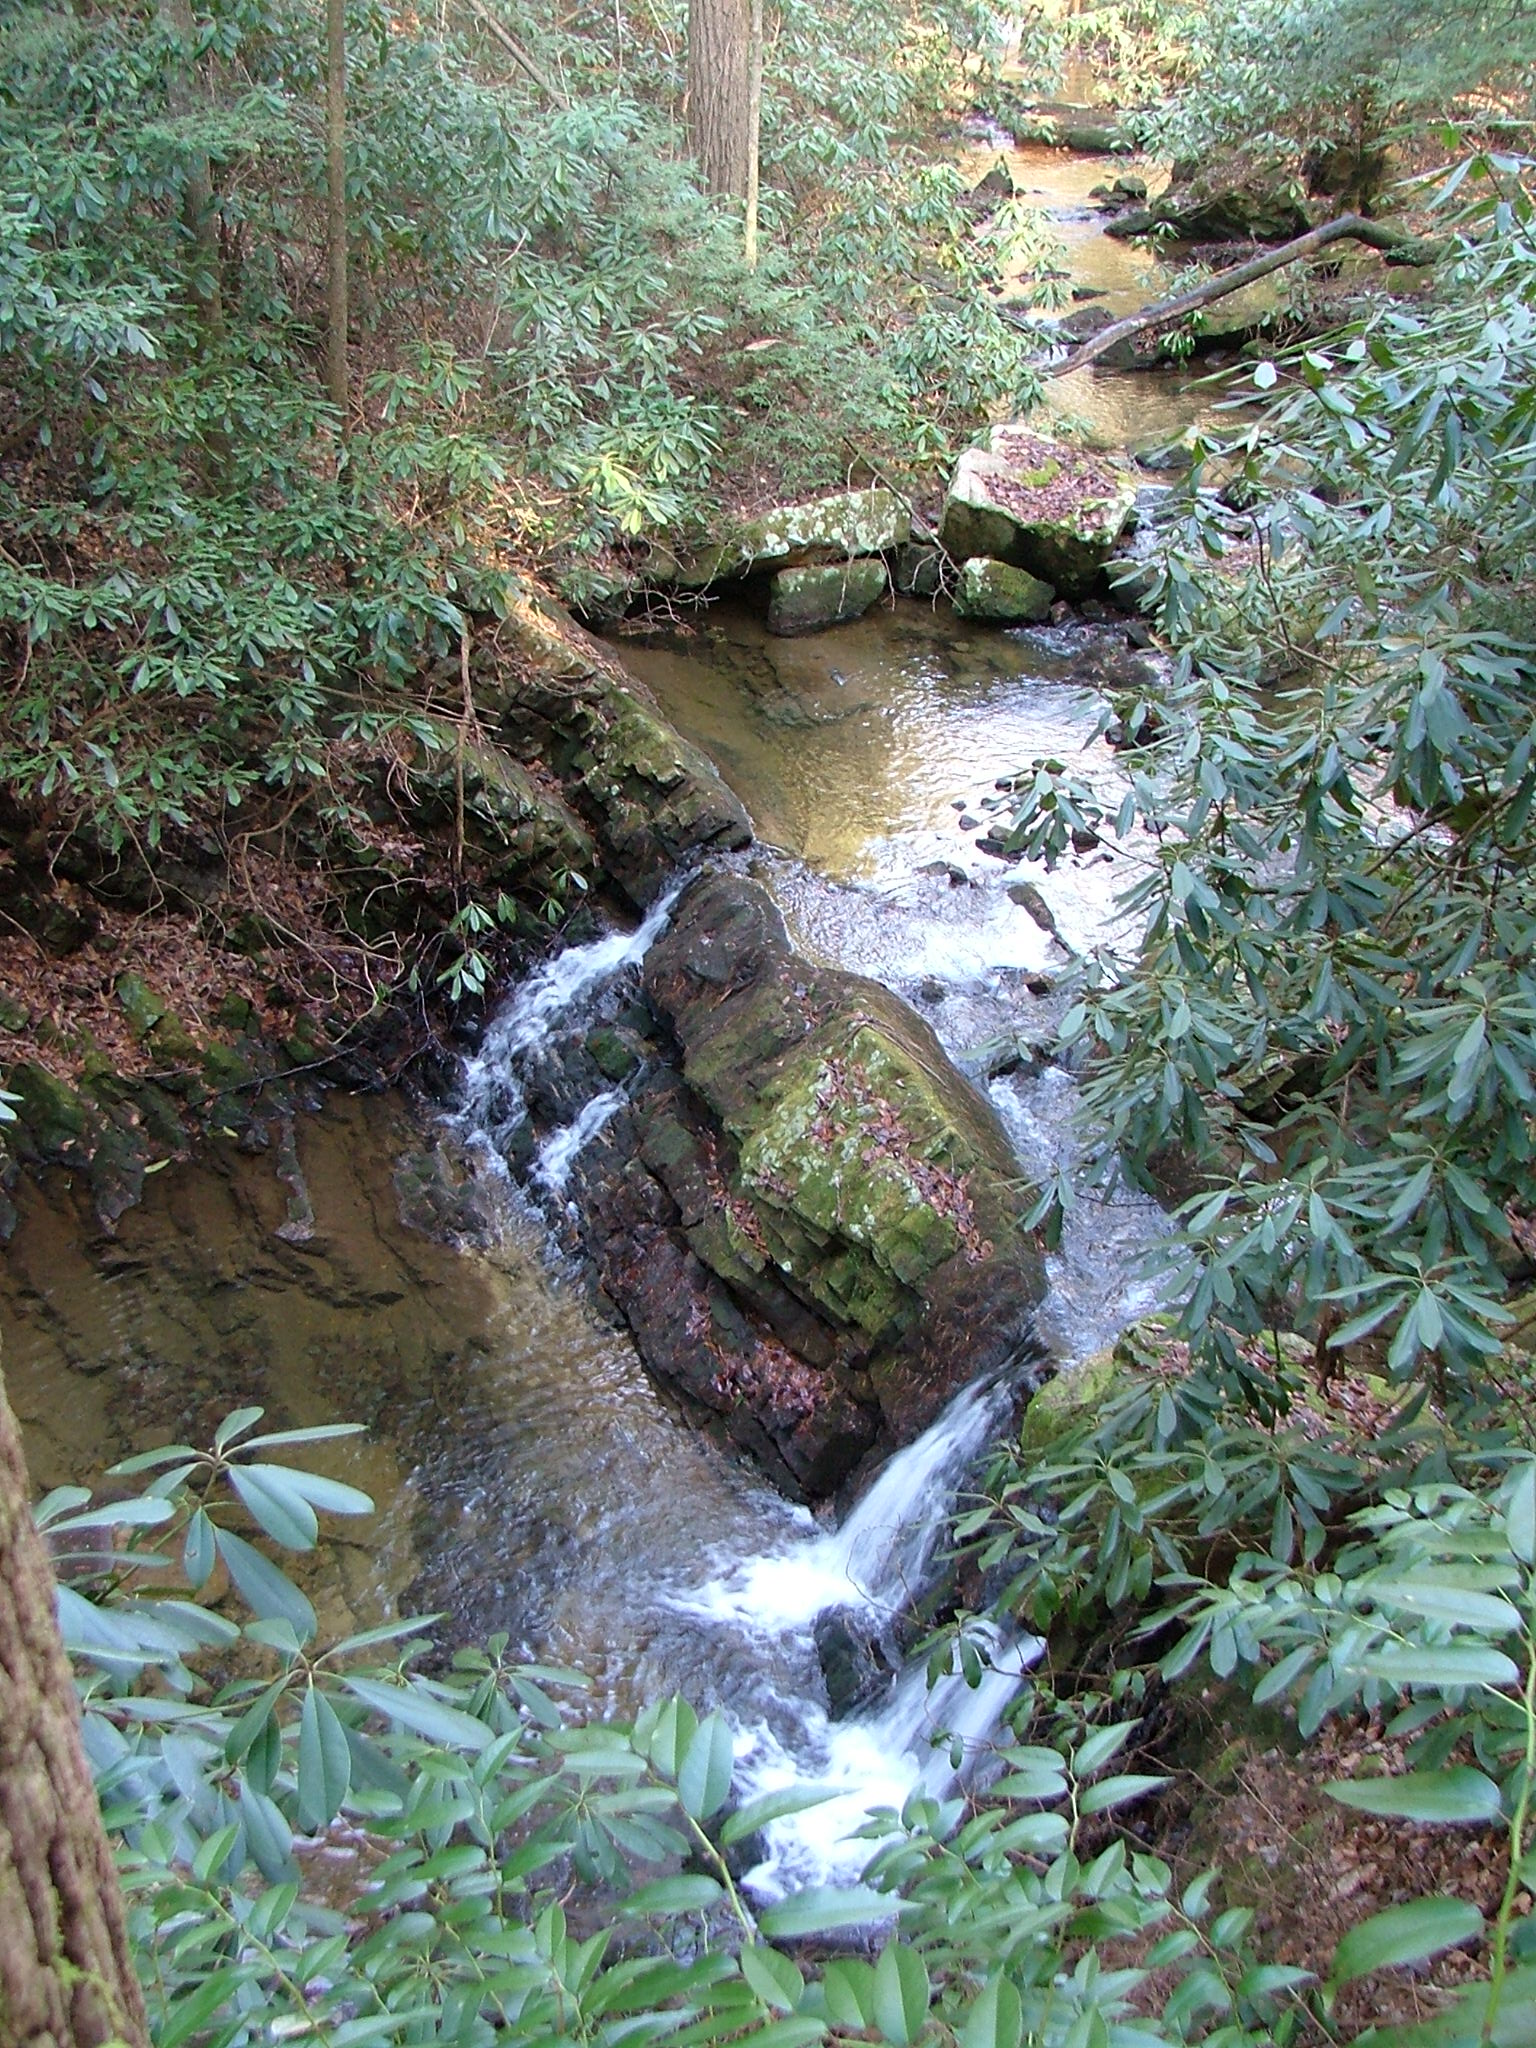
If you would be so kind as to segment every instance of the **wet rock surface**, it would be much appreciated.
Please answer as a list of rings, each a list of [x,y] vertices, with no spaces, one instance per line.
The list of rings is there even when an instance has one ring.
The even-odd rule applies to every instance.
[[[645,993],[661,1027],[661,1059],[578,1163],[576,1180],[588,1243],[602,1286],[623,1313],[651,1370],[719,1418],[726,1432],[810,1497],[832,1493],[868,1450],[910,1442],[965,1382],[1031,1351],[1034,1312],[1046,1289],[1042,1257],[1019,1220],[1029,1198],[994,1112],[950,1063],[929,1027],[887,988],[796,955],[772,898],[750,879],[720,873],[690,885],[645,964]]]

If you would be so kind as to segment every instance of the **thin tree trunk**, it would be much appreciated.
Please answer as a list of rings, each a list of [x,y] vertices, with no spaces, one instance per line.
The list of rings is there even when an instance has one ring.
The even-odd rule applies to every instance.
[[[1244,263],[1222,272],[1195,289],[1157,303],[1111,324],[1045,372],[1052,376],[1064,376],[1095,361],[1122,341],[1197,310],[1293,262],[1310,257],[1337,240],[1354,239],[1392,255],[1400,262],[1422,267],[1436,261],[1441,247],[1384,227],[1357,214],[1346,214]]]
[[[688,103],[690,140],[709,192],[745,200],[749,189],[750,132],[750,0],[688,0]]]
[[[743,254],[746,269],[755,271],[758,261],[761,119],[764,43],[763,0],[751,0],[749,26],[748,83],[748,158],[744,221]]]
[[[182,218],[192,249],[190,288],[203,346],[216,342],[223,334],[221,266],[210,162],[206,152],[198,151],[190,160],[183,189]],[[189,54],[196,32],[189,0],[165,0],[165,21],[181,48],[171,70],[167,94],[169,110],[174,121],[188,121],[196,110]]]
[[[327,390],[340,418],[340,431],[345,438],[349,421],[346,149],[346,0],[326,0],[326,159],[327,183],[326,240],[327,266]]]
[[[102,2048],[114,2041],[136,2048],[148,2042],[144,2007],[127,1948],[122,1900],[83,1749],[72,1679],[56,1624],[52,1570],[31,1518],[28,1480],[16,1425],[0,1378],[0,2039],[7,2048]]]

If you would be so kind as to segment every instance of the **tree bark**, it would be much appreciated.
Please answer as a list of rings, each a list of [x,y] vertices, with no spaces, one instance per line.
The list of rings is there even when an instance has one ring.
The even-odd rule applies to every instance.
[[[1151,328],[1193,312],[1289,264],[1316,254],[1336,240],[1354,239],[1388,253],[1400,262],[1422,267],[1437,260],[1441,248],[1351,213],[1345,214],[1274,249],[1223,272],[1194,289],[1151,306],[1111,324],[1044,373],[1060,377],[1091,364],[1117,344]]]
[[[190,294],[204,348],[219,341],[223,333],[221,265],[210,159],[205,151],[194,152],[187,169],[182,196],[182,221],[191,246]],[[164,0],[164,21],[180,47],[169,76],[167,101],[173,120],[184,123],[193,117],[196,101],[190,54],[195,32],[190,0]]]
[[[31,1520],[28,1480],[17,1430],[0,1378],[0,2039],[7,2048],[106,2048],[106,2043],[148,2044],[144,2006],[128,1952],[122,1899],[81,1740],[76,1696],[55,1619],[53,1578],[44,1548]]]
[[[763,0],[750,0],[748,70],[748,158],[743,240],[743,258],[747,270],[755,270],[758,264],[761,112],[764,42]]]
[[[327,390],[340,417],[340,432],[345,438],[349,425],[347,213],[346,177],[346,0],[326,0],[326,115],[325,138],[327,182],[326,236],[327,274]]]
[[[750,179],[750,41],[750,0],[688,0],[688,110],[690,141],[710,193],[746,200]]]

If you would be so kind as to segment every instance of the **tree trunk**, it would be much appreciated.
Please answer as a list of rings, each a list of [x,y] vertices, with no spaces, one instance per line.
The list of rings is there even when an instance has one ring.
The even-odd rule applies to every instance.
[[[1202,308],[1291,263],[1317,254],[1337,240],[1354,239],[1384,252],[1398,263],[1421,267],[1435,263],[1445,245],[1421,240],[1353,214],[1345,214],[1261,255],[1221,273],[1197,287],[1112,323],[1044,372],[1052,377],[1068,375],[1100,358],[1121,341]]]
[[[327,185],[326,234],[327,276],[327,390],[340,418],[340,432],[344,438],[348,430],[349,392],[347,340],[348,305],[346,165],[346,0],[326,0],[326,121],[325,134]]]
[[[148,2040],[142,1997],[129,1959],[121,1897],[81,1741],[76,1695],[55,1620],[53,1580],[47,1556],[31,1520],[28,1480],[16,1426],[0,1379],[0,2039],[7,2048],[103,2048],[111,2041],[138,2048]]]
[[[206,152],[195,152],[187,168],[182,197],[183,224],[191,246],[190,293],[203,347],[219,341],[223,332],[221,265],[210,160]],[[196,30],[189,0],[165,0],[165,22],[181,48],[173,61],[168,86],[168,108],[175,122],[188,122],[195,112],[195,96],[190,54]]]
[[[750,181],[751,130],[750,0],[688,0],[688,103],[690,140],[709,192],[746,200]]]
[[[749,39],[748,158],[743,241],[744,264],[748,270],[756,270],[758,258],[761,108],[764,46],[763,0],[750,0]]]

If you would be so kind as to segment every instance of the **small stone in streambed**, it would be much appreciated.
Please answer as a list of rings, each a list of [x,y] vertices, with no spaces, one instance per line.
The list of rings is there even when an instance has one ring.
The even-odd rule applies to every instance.
[[[1041,891],[1031,882],[1016,882],[1008,885],[1006,892],[1011,901],[1025,910],[1041,929],[1053,935],[1057,932],[1056,919]]]
[[[972,831],[978,829],[981,821],[967,813],[963,813],[958,820],[959,828],[964,831]]]
[[[945,1000],[949,992],[945,984],[935,977],[927,977],[920,983],[918,992],[921,999],[926,1003],[935,1004]]]
[[[968,809],[968,803],[966,799],[957,799],[952,801],[951,808],[957,811],[962,812]]]
[[[1011,861],[1016,861],[1020,857],[1009,850],[1005,842],[988,833],[974,842],[975,850],[996,859]]]
[[[1071,839],[1074,850],[1081,854],[1091,852],[1100,846],[1101,842],[1098,834],[1090,829],[1082,828],[1074,828],[1071,834]]]
[[[922,875],[945,878],[952,888],[969,886],[971,879],[966,871],[953,862],[938,860],[927,864],[919,870]]]
[[[1027,571],[988,557],[970,557],[962,564],[953,602],[958,615],[1001,624],[1039,621],[1049,616],[1055,596],[1052,586]]]
[[[1025,977],[1025,988],[1031,995],[1042,996],[1049,995],[1055,989],[1055,978],[1047,974],[1036,974]]]

